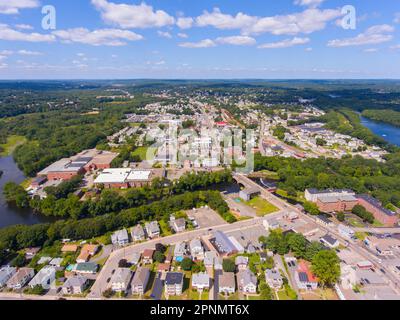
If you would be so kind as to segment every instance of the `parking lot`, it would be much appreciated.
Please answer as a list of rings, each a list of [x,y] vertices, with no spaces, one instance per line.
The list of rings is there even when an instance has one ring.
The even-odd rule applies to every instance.
[[[207,228],[219,225],[226,224],[226,222],[218,213],[213,210],[209,208],[203,207],[204,208],[200,208],[193,210],[186,211],[187,214],[189,218],[194,218],[200,228]]]

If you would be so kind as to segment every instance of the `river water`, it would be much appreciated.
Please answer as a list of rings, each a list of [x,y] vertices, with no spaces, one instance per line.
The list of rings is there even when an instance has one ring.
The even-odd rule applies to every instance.
[[[388,124],[382,122],[374,121],[364,117],[361,117],[361,123],[368,128],[375,134],[382,137],[384,139],[390,143],[396,145],[400,146],[400,127],[398,127]]]
[[[51,221],[52,219],[32,213],[31,209],[20,209],[14,206],[11,206],[6,203],[3,193],[4,186],[7,182],[12,181],[16,183],[20,183],[25,180],[25,176],[19,169],[13,159],[11,155],[7,157],[0,157],[0,170],[3,171],[3,175],[0,178],[0,228],[12,225],[19,224],[23,224],[30,225],[38,223],[43,222]]]

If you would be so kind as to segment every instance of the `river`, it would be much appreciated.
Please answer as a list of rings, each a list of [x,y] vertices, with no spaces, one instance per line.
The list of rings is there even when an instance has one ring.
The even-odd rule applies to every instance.
[[[387,141],[388,142],[395,145],[400,146],[400,127],[397,127],[386,123],[375,121],[372,120],[364,117],[361,117],[361,122],[364,126],[368,128],[375,134],[381,137]]]
[[[38,223],[52,221],[52,219],[32,213],[32,210],[28,209],[20,209],[14,206],[8,205],[5,200],[3,193],[4,186],[7,182],[12,181],[16,183],[20,183],[25,180],[25,176],[19,169],[15,163],[12,156],[6,157],[0,157],[0,170],[3,171],[3,175],[0,178],[0,228],[8,226],[17,224],[21,224],[30,225]]]

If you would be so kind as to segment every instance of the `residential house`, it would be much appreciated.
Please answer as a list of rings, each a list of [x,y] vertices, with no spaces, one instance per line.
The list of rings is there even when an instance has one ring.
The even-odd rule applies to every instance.
[[[279,289],[282,287],[283,283],[283,279],[279,271],[275,269],[267,269],[265,272],[265,276],[266,282],[271,288],[275,289]]]
[[[157,300],[161,300],[164,287],[164,280],[161,279],[161,273],[160,275],[159,273],[154,282],[153,288],[150,296],[151,296],[152,299]]]
[[[45,266],[35,275],[29,283],[29,285],[32,289],[36,286],[41,286],[42,288],[46,290],[50,289],[51,285],[55,281],[56,277],[56,269],[53,267],[49,266]]]
[[[238,271],[246,270],[249,262],[249,258],[244,256],[237,256],[235,259],[235,264]]]
[[[133,278],[131,283],[132,293],[135,294],[143,295],[145,292],[149,279],[150,275],[150,271],[148,268],[140,267],[136,269],[136,271]]]
[[[0,288],[5,286],[7,283],[11,278],[17,271],[18,270],[14,267],[7,266],[0,268]]]
[[[97,245],[89,244],[85,244],[82,248],[80,253],[76,260],[77,263],[84,263],[88,261],[89,261],[90,257],[94,256],[97,252],[99,247]]]
[[[145,249],[142,255],[142,260],[143,264],[152,264],[153,262],[153,256],[155,251],[152,249]]]
[[[33,248],[29,248],[25,249],[25,255],[26,259],[30,260],[31,259],[39,252],[41,248],[39,247],[31,247]]]
[[[137,225],[131,229],[131,235],[134,242],[137,242],[142,241],[146,239],[144,228],[139,224]]]
[[[66,295],[75,295],[82,294],[86,289],[89,283],[89,281],[86,277],[78,275],[78,276],[71,277],[66,280],[62,287],[62,293]]]
[[[159,237],[160,235],[160,230],[159,225],[157,221],[153,221],[149,223],[146,223],[145,225],[145,229],[148,236],[148,237],[153,238]]]
[[[263,220],[263,224],[264,228],[268,231],[269,230],[275,230],[280,228],[281,227],[279,221],[277,219],[273,218],[269,219],[265,219]]]
[[[117,231],[111,235],[111,241],[113,245],[124,246],[128,244],[129,244],[129,238],[128,233],[126,229],[122,229],[122,230]]]
[[[308,290],[313,290],[317,289],[318,285],[318,281],[316,277],[312,273],[309,266],[306,262],[302,261],[298,264],[298,268],[295,273],[295,280],[297,285],[299,289]]]
[[[8,280],[7,285],[8,288],[13,290],[17,290],[21,289],[34,277],[35,273],[34,269],[32,268],[21,268]]]
[[[202,243],[200,239],[194,239],[190,242],[189,247],[190,245],[190,252],[193,260],[198,260],[196,261],[203,260],[204,260],[204,249]]]
[[[184,278],[184,274],[180,272],[169,272],[166,274],[165,283],[165,294],[169,296],[172,295],[180,295],[182,294]]]
[[[333,221],[330,220],[330,219],[323,215],[319,215],[315,217],[317,223],[318,223],[324,226],[329,227],[333,227],[334,225]]]
[[[75,268],[75,273],[80,274],[96,274],[98,269],[98,265],[94,263],[88,262],[84,262],[86,263],[78,263]]]
[[[111,285],[111,289],[116,292],[126,293],[129,288],[132,276],[132,271],[128,268],[117,268],[113,275],[112,276],[110,281]]]
[[[177,243],[174,248],[174,259],[179,262],[180,262],[183,260],[187,253],[187,246],[185,242],[179,242],[181,243]]]
[[[231,294],[235,293],[236,284],[235,281],[235,274],[232,272],[223,272],[218,275],[218,285],[219,293],[224,294]]]
[[[239,193],[239,197],[245,201],[249,201],[250,200],[254,197],[260,194],[262,192],[256,188],[248,188],[241,190]]]
[[[237,278],[239,290],[243,293],[248,293],[253,294],[257,292],[257,277],[248,269],[246,269],[239,272],[238,271]]]
[[[62,258],[53,258],[49,263],[49,265],[54,267],[57,268],[61,268],[62,263],[64,259]]]
[[[206,273],[198,273],[192,275],[192,288],[196,289],[198,291],[202,291],[205,289],[207,289],[207,291],[210,287],[210,278],[208,274]]]
[[[70,244],[64,244],[61,250],[62,253],[75,253],[78,249],[78,245]]]
[[[324,244],[326,246],[330,248],[337,248],[340,244],[338,240],[332,236],[328,234],[324,235],[326,236],[321,237],[320,242]]]
[[[52,260],[52,258],[47,256],[42,256],[44,257],[40,257],[40,258],[37,262],[38,265],[42,265],[47,264]]]
[[[171,218],[170,224],[171,228],[176,232],[174,233],[179,233],[185,231],[186,227],[186,220],[183,218],[176,219],[172,217]]]

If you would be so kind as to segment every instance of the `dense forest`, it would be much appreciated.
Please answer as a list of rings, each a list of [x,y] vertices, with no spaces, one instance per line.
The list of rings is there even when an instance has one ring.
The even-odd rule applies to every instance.
[[[14,155],[15,160],[22,171],[28,176],[33,176],[38,172],[53,162],[61,158],[70,156],[86,149],[92,148],[104,142],[107,136],[121,129],[123,125],[120,121],[127,112],[140,112],[138,109],[150,102],[154,102],[154,98],[144,97],[137,97],[134,101],[124,106],[118,105],[97,103],[93,105],[100,109],[99,114],[92,114],[82,113],[82,111],[73,109],[27,114],[5,119],[0,119],[0,144],[5,142],[6,137],[13,135],[23,136],[27,138],[28,142],[16,148]]]
[[[400,112],[398,111],[391,110],[387,109],[383,110],[372,110],[368,109],[363,111],[362,114],[364,117],[377,121],[379,121],[387,123],[400,127]]]

